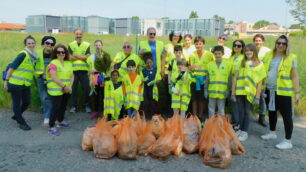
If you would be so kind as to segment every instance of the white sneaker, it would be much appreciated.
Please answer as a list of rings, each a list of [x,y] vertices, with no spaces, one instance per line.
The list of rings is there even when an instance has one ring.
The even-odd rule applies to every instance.
[[[287,149],[291,149],[293,146],[290,140],[284,139],[282,142],[276,145],[276,148],[284,150]]]
[[[235,133],[238,138],[239,134],[240,136],[241,130],[237,130]]]
[[[49,124],[49,118],[45,118],[43,122],[43,125],[46,126]]]
[[[264,140],[277,139],[277,135],[275,133],[271,132],[269,132],[269,133],[261,136],[262,139]]]
[[[242,141],[246,141],[248,137],[248,133],[244,131],[241,131],[238,137],[239,140]]]

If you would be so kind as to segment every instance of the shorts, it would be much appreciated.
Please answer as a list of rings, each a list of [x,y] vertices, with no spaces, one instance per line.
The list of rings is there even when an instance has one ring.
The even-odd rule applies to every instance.
[[[204,93],[204,84],[202,85],[200,85],[200,89],[198,92],[196,89],[196,83],[191,83],[190,87],[191,93],[191,98],[192,102],[194,100],[200,101],[204,101],[205,100]]]

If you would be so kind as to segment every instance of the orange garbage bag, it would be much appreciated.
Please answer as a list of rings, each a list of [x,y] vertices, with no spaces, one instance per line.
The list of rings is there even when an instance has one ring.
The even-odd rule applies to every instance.
[[[156,138],[157,139],[162,135],[163,135],[166,129],[166,123],[164,119],[160,114],[157,114],[153,116],[151,121],[150,122],[151,126],[151,130],[153,134]]]
[[[124,119],[123,119],[120,125],[120,130],[116,138],[118,143],[118,155],[120,159],[131,159],[129,160],[137,159],[137,141],[138,139],[136,131],[135,124],[132,124],[135,122],[134,119],[128,117]]]
[[[142,135],[144,135],[142,134],[146,131],[145,130],[147,123],[146,121],[144,112],[142,110],[142,114],[141,116],[139,112],[138,111],[136,117],[132,118],[134,119],[134,122],[133,123],[136,130],[137,135],[138,137]]]
[[[183,128],[183,151],[186,153],[193,153],[198,151],[199,147],[199,142],[201,130],[201,123],[197,116],[196,115],[192,115],[188,118],[186,118],[184,119]]]
[[[111,131],[113,123],[111,122],[106,122],[105,119],[100,119],[102,120],[98,121],[96,128],[97,132],[94,138],[93,139],[93,147],[94,155],[96,158],[107,159],[113,157],[117,152],[118,147],[115,137]]]
[[[96,127],[94,126],[89,126],[91,127],[87,127],[84,132],[83,135],[82,142],[81,144],[82,150],[87,151],[92,151],[93,147],[93,139],[96,133]]]
[[[146,128],[144,133],[138,138],[138,153],[139,155],[143,155],[147,156],[148,154],[151,150],[153,145],[156,141],[156,139],[152,132],[151,127],[152,124],[150,123]]]

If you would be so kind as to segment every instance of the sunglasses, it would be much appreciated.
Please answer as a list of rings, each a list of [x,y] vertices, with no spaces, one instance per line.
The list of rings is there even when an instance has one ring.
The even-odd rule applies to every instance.
[[[57,51],[57,54],[65,54],[65,51]]]
[[[132,48],[130,46],[123,46],[124,49]]]
[[[51,45],[53,44],[49,42],[45,42],[46,45]]]
[[[242,45],[235,44],[233,47],[240,48],[242,48]]]
[[[219,39],[225,40],[227,39],[223,37],[219,37]]]
[[[282,45],[287,46],[287,43],[285,42],[276,42],[277,45]]]
[[[149,33],[149,35],[154,36],[157,34],[155,33]]]

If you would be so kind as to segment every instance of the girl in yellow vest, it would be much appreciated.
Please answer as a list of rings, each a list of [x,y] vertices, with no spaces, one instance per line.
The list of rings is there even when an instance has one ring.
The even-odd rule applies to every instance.
[[[191,96],[190,88],[191,80],[190,73],[188,72],[187,61],[184,59],[178,59],[176,62],[178,69],[178,74],[175,79],[171,84],[171,93],[172,99],[171,108],[173,108],[174,112],[174,114],[178,114],[183,118],[184,118],[190,102]],[[180,54],[183,52],[181,51],[175,51],[176,54]]]
[[[56,130],[55,121],[58,121],[57,127],[69,127],[70,125],[64,121],[64,117],[68,100],[72,90],[72,86],[74,79],[72,63],[69,59],[69,53],[67,48],[63,45],[59,44],[60,45],[55,46],[54,50],[52,54],[52,60],[47,68],[47,89],[49,94],[52,98],[52,112],[50,117],[49,126],[48,132],[52,135],[57,135],[61,134]]]
[[[237,133],[240,141],[245,141],[248,137],[248,131],[250,119],[249,119],[252,114],[252,104],[259,105],[259,100],[261,93],[262,82],[266,75],[265,69],[263,64],[258,58],[256,47],[254,44],[248,44],[245,50],[245,54],[240,66],[236,68],[236,72],[233,80],[232,87],[232,93],[231,100],[235,102],[238,101],[238,106],[240,111],[239,114],[239,121],[240,129]]]
[[[291,138],[293,130],[292,111],[292,97],[294,97],[294,101],[296,105],[299,105],[300,99],[300,94],[299,79],[297,69],[297,62],[296,55],[289,53],[289,42],[288,38],[284,34],[276,40],[274,48],[272,52],[266,55],[264,61],[266,70],[268,73],[266,84],[266,99],[267,105],[269,112],[269,118],[270,132],[260,137],[266,140],[273,139],[277,138],[276,132],[277,116],[277,111],[279,111],[283,118],[284,125],[285,131],[285,139],[280,143],[275,146],[279,149],[290,149],[293,147],[291,142]]]
[[[165,49],[166,57],[166,64],[165,69],[166,73],[164,74],[168,74],[168,66],[171,61],[171,60],[175,58],[174,51],[174,46],[177,45],[183,45],[181,44],[182,36],[180,32],[178,32],[172,31],[169,35],[169,39],[171,43],[166,44],[164,48]]]
[[[115,70],[111,72],[111,81],[105,81],[104,92],[104,116],[106,116],[108,120],[118,120],[120,117],[120,115],[124,101],[123,97],[122,82],[117,80],[119,79],[119,72],[116,70]]]
[[[196,52],[196,49],[194,45],[193,46],[192,41],[193,39],[191,34],[188,34],[184,35],[184,41],[183,50],[183,54],[186,60],[189,61],[189,57],[195,50]]]
[[[143,54],[143,58],[145,61],[147,66],[141,72],[141,74],[144,79],[143,81],[144,81],[143,100],[141,109],[143,109],[146,115],[147,119],[151,119],[154,114],[160,114],[158,104],[158,90],[157,83],[161,80],[161,76],[160,73],[158,73],[156,68],[153,68],[153,60],[151,51]]]
[[[35,46],[35,39],[31,36],[27,36],[24,40],[25,49],[20,52],[16,58],[12,63],[8,65],[8,69],[6,73],[4,84],[4,89],[10,92],[12,97],[12,103],[14,115],[12,118],[14,120],[19,124],[19,128],[23,130],[31,130],[30,126],[27,124],[22,115],[25,110],[26,110],[30,103],[31,95],[30,91],[30,87],[32,83],[34,74],[34,67],[38,58],[38,57],[34,50]]]
[[[212,61],[213,61],[214,57],[212,53],[204,49],[205,44],[205,40],[202,36],[198,36],[194,38],[194,43],[197,50],[195,52],[190,55],[189,62],[191,73],[193,78],[193,82],[191,84],[191,94],[192,108],[192,112],[194,115],[198,115],[200,120],[204,122],[204,115],[205,107],[207,106],[207,102],[204,97],[204,82],[206,78],[207,72],[207,64]]]
[[[231,66],[230,62],[226,60],[222,60],[222,58],[224,54],[224,48],[221,46],[216,46],[212,49],[212,53],[213,51],[215,57],[215,61],[210,62],[208,65],[208,73],[206,78],[204,94],[205,98],[209,97],[209,102],[208,106],[209,112],[209,117],[212,117],[216,112],[216,108],[217,106],[219,116],[220,115],[224,115],[225,101],[227,97],[228,87],[230,78],[231,70]]]
[[[171,86],[174,82],[177,77],[178,77],[179,73],[179,69],[177,63],[178,60],[185,59],[187,63],[187,59],[183,55],[183,50],[182,46],[178,45],[177,44],[174,48],[175,59],[172,59],[169,65],[168,69],[169,73],[168,74],[168,79],[169,91],[171,94]]]
[[[133,60],[129,60],[127,63],[127,66],[129,74],[122,77],[124,78],[122,79],[123,85],[123,92],[125,100],[124,105],[126,110],[129,117],[134,117],[139,109],[142,97],[142,95],[143,89],[142,91],[143,78],[139,75],[136,72],[136,64]]]
[[[244,58],[245,44],[243,40],[236,40],[233,42],[232,49],[232,54],[229,60],[232,66],[232,70],[231,75],[232,79],[234,78],[236,70],[236,68],[240,66],[241,64],[242,59]],[[239,129],[239,111],[238,102],[231,101],[232,117],[233,130],[238,131]],[[230,86],[231,88],[231,85]]]

